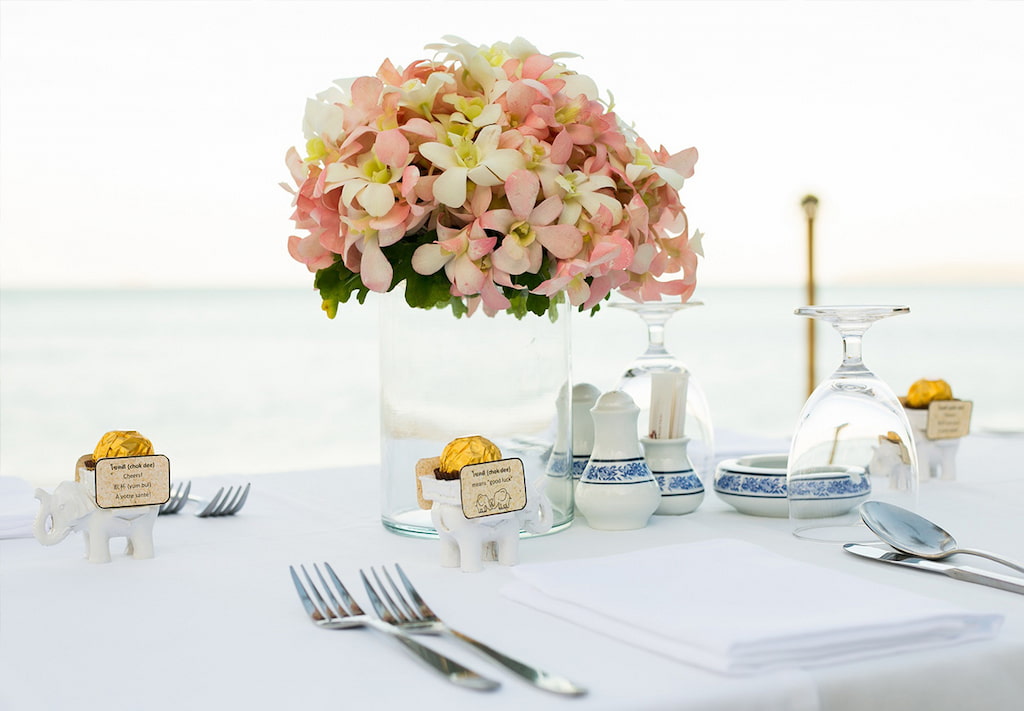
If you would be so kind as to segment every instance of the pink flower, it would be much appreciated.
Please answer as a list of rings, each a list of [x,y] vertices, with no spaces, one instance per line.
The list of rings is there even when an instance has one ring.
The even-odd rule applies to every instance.
[[[494,252],[493,263],[499,269],[510,274],[537,273],[541,265],[544,249],[558,259],[568,259],[574,257],[582,248],[582,233],[573,225],[553,224],[562,213],[563,206],[560,198],[553,196],[537,204],[537,200],[540,190],[540,182],[536,175],[526,170],[516,170],[505,181],[506,195],[511,209],[499,209],[486,212],[479,221],[483,228],[494,230],[502,234],[501,246]]]
[[[348,131],[352,131],[357,127],[371,124],[385,112],[380,100],[383,87],[383,83],[375,77],[360,77],[351,84],[351,105],[345,110],[344,128]]]
[[[334,254],[323,248],[316,236],[311,234],[305,237],[300,237],[293,235],[288,238],[288,250],[293,259],[306,265],[311,273],[330,266],[334,261]]]
[[[696,285],[695,280],[679,279],[664,282],[658,281],[652,274],[636,275],[623,285],[619,287],[619,291],[626,296],[638,302],[659,301],[665,296],[677,296],[683,301],[687,301],[692,295]]]
[[[553,277],[540,284],[533,292],[534,293],[551,297],[563,291],[567,294],[570,302],[574,306],[578,306],[584,303],[590,295],[590,286],[586,280],[589,264],[583,260],[573,259],[560,261]]]
[[[481,266],[482,259],[491,253],[497,240],[485,233],[477,222],[469,227],[457,230],[438,225],[439,240],[433,243],[422,245],[413,253],[412,264],[415,271],[423,275],[433,274],[443,267],[452,284],[452,294],[459,296],[472,296],[480,293],[486,277]]]
[[[325,190],[331,190],[342,187],[341,201],[349,208],[361,209],[376,217],[386,215],[395,205],[395,196],[393,185],[402,178],[404,169],[412,160],[409,150],[409,141],[399,129],[377,133],[371,150],[361,155],[356,166],[339,162],[328,165],[325,173]]]

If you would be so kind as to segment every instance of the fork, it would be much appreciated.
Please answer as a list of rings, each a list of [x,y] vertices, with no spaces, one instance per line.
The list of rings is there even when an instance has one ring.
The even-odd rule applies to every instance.
[[[224,487],[220,488],[214,497],[195,515],[200,518],[207,517],[228,516],[236,514],[245,504],[251,484],[247,483],[243,489],[240,485],[236,491],[234,486],[228,487],[226,491]],[[199,500],[200,505],[205,503]]]
[[[221,487],[209,502],[190,496],[191,480],[184,484],[179,483],[167,501],[159,507],[158,515],[165,515],[178,513],[188,501],[196,502],[202,505],[202,509],[194,515],[198,517],[213,517],[234,515],[243,507],[247,499],[251,484],[246,484],[244,488],[240,486],[236,489],[233,485],[227,488]]]
[[[191,480],[184,483],[179,482],[177,486],[166,502],[159,506],[158,515],[174,514],[180,511],[184,506],[188,499],[191,486]]]
[[[349,593],[329,564],[325,562],[324,566],[343,604],[335,596],[317,565],[313,566],[320,583],[320,588],[315,584],[304,566],[300,566],[306,581],[304,585],[293,565],[289,567],[292,579],[302,603],[313,622],[323,629],[333,630],[366,627],[380,631],[400,643],[415,656],[458,686],[483,691],[493,690],[501,686],[498,682],[482,676],[454,661],[421,644],[393,626],[365,614]],[[326,601],[319,588],[324,590],[330,602]]]
[[[381,618],[400,630],[415,634],[447,635],[466,643],[499,663],[532,684],[544,690],[562,695],[579,696],[585,694],[587,690],[564,677],[549,673],[508,656],[465,634],[448,626],[428,606],[397,563],[395,567],[405,589],[415,604],[415,608],[409,603],[385,567],[383,572],[394,595],[394,600],[374,568],[370,568],[380,595],[361,569],[360,574],[375,610]]]

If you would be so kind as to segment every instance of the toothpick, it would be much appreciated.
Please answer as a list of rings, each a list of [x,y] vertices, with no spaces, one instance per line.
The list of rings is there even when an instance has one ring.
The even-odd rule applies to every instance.
[[[675,387],[670,437],[673,438],[680,438],[684,437],[689,373],[685,372],[682,373],[675,373]]]
[[[675,380],[677,373],[667,372],[657,372],[652,374],[651,383],[651,399],[649,419],[649,436],[654,439],[666,438],[671,436],[671,422],[676,393]]]

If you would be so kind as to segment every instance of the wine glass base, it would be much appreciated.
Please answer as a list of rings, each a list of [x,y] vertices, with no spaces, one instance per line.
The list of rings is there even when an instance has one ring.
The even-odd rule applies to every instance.
[[[880,540],[863,522],[842,524],[810,523],[794,528],[793,535],[799,539],[830,543],[876,543]]]

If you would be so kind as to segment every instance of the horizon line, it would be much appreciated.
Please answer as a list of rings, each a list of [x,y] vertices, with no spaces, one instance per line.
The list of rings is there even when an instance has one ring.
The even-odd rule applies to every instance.
[[[27,292],[40,293],[97,292],[221,291],[316,291],[312,284],[298,285],[279,283],[243,283],[231,284],[191,283],[154,283],[127,282],[118,284],[86,284],[55,287],[33,284],[0,285],[0,293]],[[896,288],[938,288],[942,287],[965,288],[1024,288],[1024,277],[1017,279],[958,280],[905,280],[871,279],[859,280],[843,279],[816,283],[816,289],[873,287]],[[806,289],[806,283],[775,282],[744,280],[717,280],[706,282],[698,282],[697,289]]]

